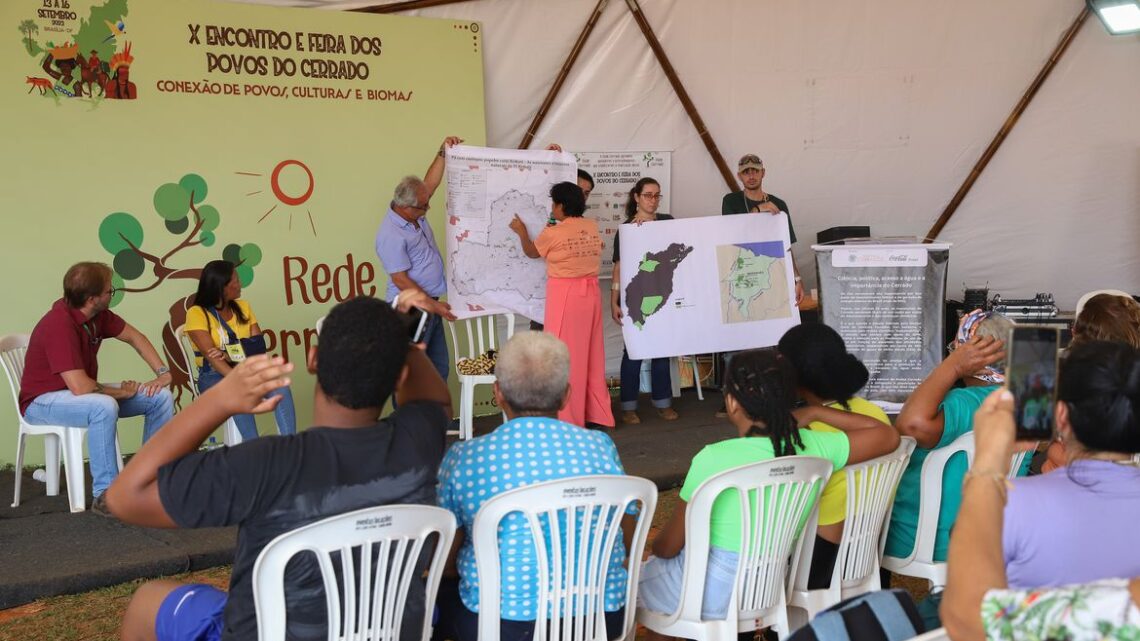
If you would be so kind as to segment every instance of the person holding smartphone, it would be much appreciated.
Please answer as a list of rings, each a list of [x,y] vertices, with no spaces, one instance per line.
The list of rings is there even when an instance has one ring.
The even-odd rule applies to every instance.
[[[249,356],[266,352],[261,329],[249,303],[241,298],[241,284],[234,264],[224,260],[215,260],[206,264],[201,273],[193,306],[187,310],[184,330],[194,345],[199,374],[198,383],[199,392],[204,393],[232,372],[234,367]],[[280,434],[296,434],[295,408],[290,388],[285,386],[274,390],[270,395],[283,397],[274,408],[274,415]],[[252,414],[238,414],[233,417],[244,442],[258,437],[256,421]]]
[[[1135,533],[1140,527],[1140,470],[1131,457],[1140,451],[1140,351],[1123,343],[1094,341],[1077,344],[1061,363],[1057,379],[1057,397],[1053,413],[1056,435],[1065,447],[1069,461],[1066,467],[1038,476],[1015,480],[1006,505],[1002,541],[1008,583],[1012,588],[1049,587],[1121,576],[1140,576],[1140,549],[1135,544]],[[1053,432],[1053,421],[1023,420],[1024,410],[1018,421],[1018,439],[1047,440]],[[1017,408],[1023,404],[1016,396],[1025,385],[1011,385]],[[1025,392],[1041,397],[1030,385]],[[1010,350],[1016,353],[1018,333]]]
[[[1084,540],[1052,540],[1049,545],[1052,553],[1042,564],[1076,565],[1082,561],[1065,557],[1076,554],[1082,559],[1096,558],[1098,568],[1112,563],[1111,578],[1057,587],[1016,588],[1001,561],[1003,542],[1012,524],[1011,506],[1024,499],[1025,490],[1040,480],[1018,479],[1011,490],[1005,471],[1015,447],[1015,398],[1006,388],[991,392],[973,417],[976,446],[974,461],[962,488],[962,509],[952,537],[947,582],[940,613],[949,637],[955,641],[1012,641],[1016,639],[1054,639],[1089,640],[1133,638],[1140,627],[1140,579],[1135,565],[1116,563],[1120,549],[1104,549],[1102,536],[1113,529],[1130,538],[1135,530],[1125,521],[1136,516],[1136,510],[1100,515],[1101,523],[1116,517],[1110,528],[1097,530]],[[1063,404],[1069,420],[1102,403],[1118,411],[1117,420],[1128,415],[1132,442],[1135,446],[1138,386],[1136,352],[1124,345],[1082,354],[1080,367],[1070,370],[1066,361],[1061,375],[1064,399],[1078,390],[1108,392],[1108,396],[1058,403],[1058,428]],[[1042,492],[1033,508],[1047,508],[1055,504],[1054,494]],[[1087,385],[1079,380],[1080,375],[1094,371],[1098,382]],[[1077,521],[1080,517],[1064,512],[1062,520]],[[1034,526],[1050,526],[1035,516]],[[1100,490],[1113,493],[1111,486]]]

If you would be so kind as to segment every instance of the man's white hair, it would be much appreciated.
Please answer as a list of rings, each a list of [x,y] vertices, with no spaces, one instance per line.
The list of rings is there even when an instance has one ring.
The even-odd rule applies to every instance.
[[[394,206],[409,207],[419,205],[417,190],[425,185],[422,180],[415,176],[409,175],[400,180],[395,189],[392,201]]]
[[[516,334],[504,344],[496,359],[495,373],[500,390],[505,400],[515,412],[555,412],[560,409],[569,383],[569,351],[565,343],[551,334],[539,331],[523,331]]]

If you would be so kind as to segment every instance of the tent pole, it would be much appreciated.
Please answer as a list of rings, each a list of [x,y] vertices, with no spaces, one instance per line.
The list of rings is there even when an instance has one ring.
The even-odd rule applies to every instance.
[[[380,14],[387,14],[458,3],[470,1],[468,0],[407,0],[399,2],[362,7],[353,9],[349,9],[349,11],[356,12]]]
[[[1082,10],[1067,30],[1063,33],[1052,54],[1034,79],[958,190],[934,224],[926,234],[925,242],[929,243],[936,239],[958,208],[1029,105],[1090,14],[1088,6],[1084,4]]]
[[[659,41],[645,17],[637,0],[626,0],[627,5],[685,110],[730,191],[737,189],[736,177],[729,168],[673,67]]]
[[[522,139],[518,145],[518,149],[527,149],[545,118],[548,112],[579,56],[609,0],[599,0],[593,12],[579,35],[563,65]]]

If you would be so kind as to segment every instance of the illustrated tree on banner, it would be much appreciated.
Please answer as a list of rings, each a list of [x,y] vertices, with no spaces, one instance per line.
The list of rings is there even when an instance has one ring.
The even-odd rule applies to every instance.
[[[216,244],[216,230],[221,222],[221,215],[215,207],[205,203],[209,188],[204,178],[196,174],[186,174],[176,183],[165,183],[155,190],[153,200],[154,211],[163,221],[166,231],[175,238],[171,249],[148,251],[144,249],[145,239],[144,228],[135,216],[126,212],[111,213],[101,220],[98,230],[98,238],[103,248],[113,256],[112,286],[116,289],[110,304],[113,308],[124,300],[127,294],[140,294],[154,290],[169,280],[199,280],[202,266],[209,258],[196,251],[189,260],[184,252],[198,246],[209,248]],[[189,364],[185,362],[173,331],[185,322],[186,312],[193,304],[194,294],[176,299],[169,308],[169,320],[161,330],[166,359],[171,366],[175,399],[180,407],[183,392],[191,392]],[[237,244],[224,245],[220,257],[237,265],[236,272],[243,287],[252,284],[254,277],[254,269],[262,260],[262,250],[254,243]],[[190,264],[194,267],[182,267],[174,260],[178,257]]]

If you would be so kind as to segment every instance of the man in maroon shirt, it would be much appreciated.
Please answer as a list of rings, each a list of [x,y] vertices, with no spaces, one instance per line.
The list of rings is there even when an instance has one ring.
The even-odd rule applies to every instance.
[[[28,424],[88,427],[88,445],[93,483],[93,510],[108,516],[103,494],[118,473],[116,446],[116,424],[119,417],[145,415],[143,442],[173,417],[173,400],[168,388],[171,382],[169,370],[149,340],[140,332],[108,309],[114,290],[111,284],[112,270],[103,263],[84,262],[71,266],[64,278],[64,298],[57,300],[33,330],[26,355],[19,398],[20,410]],[[130,380],[113,383],[99,383],[97,353],[105,338],[116,338],[131,345],[155,374],[155,379],[142,383]]]

